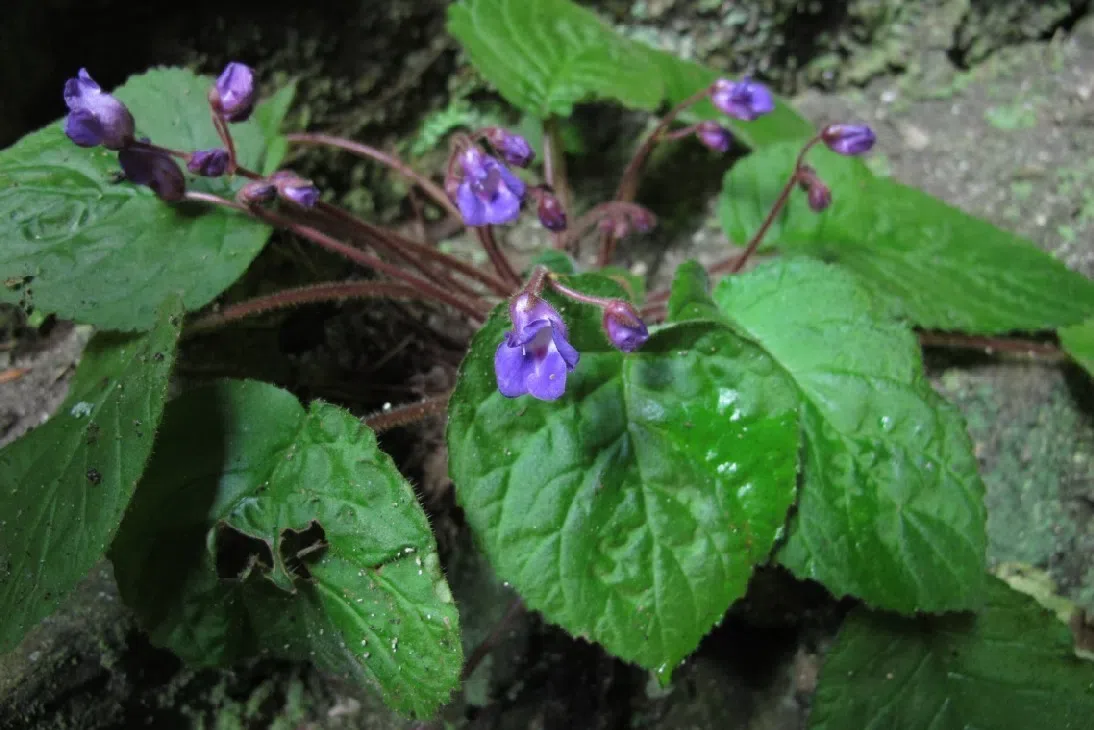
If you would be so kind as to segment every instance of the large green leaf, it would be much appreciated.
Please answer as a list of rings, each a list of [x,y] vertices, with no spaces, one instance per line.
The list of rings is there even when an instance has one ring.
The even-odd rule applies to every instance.
[[[763,347],[798,386],[804,440],[803,481],[797,514],[777,558],[799,576],[819,580],[836,595],[853,594],[873,606],[904,612],[954,610],[975,607],[981,600],[986,544],[983,486],[965,427],[957,411],[934,392],[923,375],[917,341],[911,332],[878,314],[875,299],[849,275],[832,266],[805,259],[778,260],[744,275],[724,278],[716,290],[714,298],[732,324]]]
[[[1026,730],[1030,728],[1083,729],[1094,724],[1094,664],[1076,657],[1069,630],[1033,599],[1016,592],[995,578],[988,580],[986,605],[979,615],[959,615],[928,619],[907,619],[861,609],[850,615],[825,663],[809,720],[810,730],[974,730]]]
[[[1089,373],[1094,375],[1094,318],[1081,324],[1059,329],[1058,334],[1061,344],[1070,357]]]
[[[806,254],[836,263],[854,273],[888,310],[916,326],[982,333],[1047,329],[1079,323],[1094,314],[1094,283],[1022,238],[962,212],[922,192],[889,179],[872,177],[859,162],[818,148],[808,158],[832,189],[834,203],[822,215],[809,211],[804,194],[796,194],[766,240],[789,253]],[[760,150],[735,166],[726,176],[719,210],[728,238],[742,244],[756,231],[793,167],[798,145],[789,142]]]
[[[618,35],[589,11],[568,0],[463,0],[448,7],[448,30],[462,45],[479,71],[511,103],[541,119],[554,115],[568,117],[575,103],[595,99],[611,99],[633,108],[653,109],[662,101],[663,89],[657,71],[642,48]]]
[[[735,137],[752,148],[770,145],[786,140],[803,141],[813,135],[816,131],[811,123],[800,115],[782,99],[776,98],[776,107],[773,112],[751,122],[744,122],[731,118],[720,112],[708,101],[703,101],[690,107],[682,114],[681,119],[690,122],[714,120],[731,129]],[[676,105],[714,82],[720,75],[717,71],[691,61],[682,59],[668,52],[643,46],[649,59],[656,65],[664,86],[665,101],[670,105]]]
[[[692,323],[660,329],[638,352],[626,356],[611,348],[601,332],[598,309],[557,300],[581,357],[562,399],[547,404],[527,397],[506,399],[497,392],[493,355],[509,323],[500,307],[474,339],[451,402],[448,432],[451,474],[468,520],[500,577],[512,583],[531,607],[574,634],[593,639],[617,656],[666,673],[682,660],[745,590],[754,565],[767,559],[795,494],[798,434],[795,396],[788,380],[762,351],[716,323]],[[619,296],[618,285],[594,274],[570,278],[572,287],[598,295]]]
[[[318,401],[306,411],[290,393],[264,383],[228,381],[184,394],[169,404],[155,453],[111,551],[122,596],[149,629],[153,640],[197,665],[221,664],[255,654],[311,659],[321,667],[377,689],[391,706],[407,714],[430,715],[458,683],[462,659],[456,610],[442,573],[429,523],[412,490],[378,446],[372,432],[344,410]]]
[[[101,333],[91,340],[76,371],[67,400],[48,422],[0,451],[0,654],[12,648],[37,621],[50,613],[103,555],[120,521],[150,453],[162,410],[182,314],[181,302],[174,296],[160,310],[158,325],[144,336]]]
[[[0,301],[33,303],[39,309],[108,329],[128,330],[147,329],[155,323],[155,309],[168,291],[180,293],[188,310],[203,306],[238,278],[267,240],[270,228],[235,212],[201,206],[163,203],[146,187],[117,182],[117,154],[101,148],[81,149],[66,138],[59,121],[24,138],[0,154],[0,278]],[[133,77],[116,92],[137,118],[137,133],[170,148],[189,150],[219,147],[220,143],[210,121],[206,93],[213,80],[180,69],[164,68]],[[231,126],[242,163],[259,170],[277,162],[265,149],[277,138],[265,136],[256,121]],[[191,189],[231,196],[234,183],[225,179],[193,178],[187,182]],[[272,131],[281,121],[260,106],[256,113]],[[284,97],[279,95],[279,113],[284,114]]]

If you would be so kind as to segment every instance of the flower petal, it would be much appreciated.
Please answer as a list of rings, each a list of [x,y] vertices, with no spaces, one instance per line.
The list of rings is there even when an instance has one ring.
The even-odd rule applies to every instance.
[[[514,330],[507,333],[507,338],[511,346],[518,347],[527,345],[534,340],[541,330],[552,325],[548,319],[540,319],[529,322],[514,323]]]
[[[529,393],[538,400],[552,401],[561,397],[565,391],[568,369],[567,363],[557,348],[552,345],[542,358],[530,358],[531,366],[523,379]]]
[[[70,112],[65,121],[64,133],[77,145],[83,147],[95,147],[102,143],[103,137],[102,127],[95,115],[85,109],[79,108]]]
[[[495,370],[499,392],[506,397],[513,398],[523,395],[528,392],[526,381],[527,362],[530,358],[525,355],[523,346],[511,347],[504,341],[499,345],[495,355]]]
[[[482,200],[472,191],[470,180],[466,179],[457,187],[456,204],[467,226],[481,226],[489,223],[487,209]]]
[[[519,217],[521,206],[521,198],[516,195],[504,185],[500,185],[495,199],[485,204],[486,218],[488,223],[496,225],[509,223]]]
[[[567,366],[571,372],[576,366],[580,356],[578,352],[567,340],[565,327],[558,324],[552,324],[553,343],[557,349]]]

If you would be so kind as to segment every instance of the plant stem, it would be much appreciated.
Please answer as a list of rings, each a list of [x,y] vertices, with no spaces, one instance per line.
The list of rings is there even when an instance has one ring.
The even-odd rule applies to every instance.
[[[459,218],[460,214],[458,209],[441,188],[426,176],[416,171],[396,156],[385,153],[370,146],[346,139],[330,135],[315,133],[292,133],[285,136],[288,141],[301,144],[322,145],[343,149],[359,156],[376,161],[388,167],[419,186],[431,199],[450,214]]]
[[[474,227],[474,231],[495,269],[501,278],[511,286],[510,291],[520,286],[521,280],[512,267],[508,259],[501,250],[494,235],[494,227],[490,225]]]
[[[563,284],[553,275],[548,275],[547,280],[550,286],[565,297],[575,301],[603,308],[608,306],[612,301],[612,299],[599,297],[580,292],[569,287]]]
[[[513,289],[501,280],[454,256],[447,254],[432,247],[402,236],[395,232],[372,224],[336,206],[321,201],[318,206],[322,211],[360,230],[368,236],[369,240],[378,240],[385,246],[401,255],[412,254],[456,271],[478,281],[500,296],[508,296]]]
[[[496,646],[500,642],[503,633],[512,621],[524,611],[524,606],[522,601],[519,597],[512,600],[502,618],[494,627],[486,638],[476,646],[466,661],[461,674],[461,680],[466,681],[474,672],[482,661]]]
[[[989,353],[1009,353],[1030,355],[1052,362],[1061,362],[1068,359],[1065,353],[1058,347],[1050,343],[1010,338],[1000,338],[966,335],[947,332],[936,332],[918,331],[917,336],[922,347],[940,347],[983,351]]]
[[[422,299],[421,293],[409,285],[392,282],[376,281],[331,282],[282,290],[270,295],[252,298],[223,308],[218,312],[208,314],[197,319],[186,326],[184,335],[188,336],[216,329],[246,318],[267,312],[307,304],[342,301],[352,299],[394,298],[411,299]]]
[[[482,301],[469,302],[435,285],[431,282],[408,273],[373,255],[337,240],[314,228],[258,207],[248,207],[211,194],[190,191],[185,194],[187,199],[216,204],[246,213],[258,219],[289,231],[327,250],[364,267],[369,268],[399,280],[415,288],[425,297],[445,303],[466,315],[476,323],[484,322],[487,305]]]
[[[408,404],[373,414],[363,419],[365,424],[378,433],[394,428],[406,426],[435,415],[443,414],[447,407],[451,392],[425,399],[416,403]]]
[[[551,188],[566,213],[570,211],[572,198],[570,189],[568,184],[563,146],[558,118],[552,115],[543,122],[544,179]]]

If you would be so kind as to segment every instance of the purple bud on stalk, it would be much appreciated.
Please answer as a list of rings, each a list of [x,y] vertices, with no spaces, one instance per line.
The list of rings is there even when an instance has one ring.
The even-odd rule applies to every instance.
[[[774,97],[765,85],[746,77],[737,83],[727,79],[719,79],[713,84],[710,98],[715,107],[729,116],[744,121],[752,121],[774,110]]]
[[[491,146],[507,164],[523,168],[528,166],[533,160],[535,156],[534,151],[526,139],[503,128],[497,127],[489,127],[482,130],[484,136]]]
[[[279,197],[303,208],[311,208],[319,201],[320,191],[311,181],[307,180],[288,170],[281,170],[272,175],[270,179],[275,185]]]
[[[537,209],[538,218],[544,227],[553,232],[559,232],[565,230],[568,224],[566,213],[557,197],[549,192],[545,191],[540,194]]]
[[[603,326],[609,340],[614,347],[624,352],[630,353],[641,347],[649,338],[648,328],[632,305],[622,300],[612,300],[604,309]]]
[[[230,122],[239,122],[246,121],[253,110],[255,99],[254,71],[246,65],[238,62],[229,62],[209,93],[209,101],[215,113]]]
[[[127,107],[112,95],[102,92],[100,86],[91,78],[86,69],[81,68],[76,78],[67,79],[64,89],[64,100],[70,112],[65,122],[65,134],[77,145],[83,147],[94,147],[100,144],[111,150],[121,150],[133,141],[135,122]]]
[[[828,208],[832,201],[831,190],[820,178],[813,167],[806,165],[802,165],[798,173],[799,187],[806,191],[808,204],[812,211],[819,213]]]
[[[485,154],[476,147],[470,147],[460,153],[458,161],[463,171],[462,178],[456,187],[455,201],[467,226],[475,226],[503,224],[515,220],[520,214],[521,203],[525,193],[525,184],[498,160]]]
[[[495,370],[499,392],[506,397],[512,398],[527,394],[544,401],[554,401],[564,394],[568,373],[574,369],[579,359],[579,354],[568,341],[567,327],[558,312],[546,301],[531,293],[523,293],[516,297],[510,305],[510,313],[513,329],[507,331],[495,354]]]
[[[244,205],[253,205],[271,202],[276,197],[277,191],[277,186],[266,180],[254,180],[243,185],[236,195],[237,201]]]
[[[729,130],[714,122],[710,121],[705,121],[698,124],[695,132],[696,136],[703,145],[716,152],[724,152],[728,151],[732,143],[732,136]]]
[[[162,200],[171,202],[181,200],[184,196],[186,187],[185,178],[180,168],[170,156],[162,151],[140,147],[129,147],[119,151],[118,159],[126,178],[135,184],[147,186]]]
[[[228,151],[217,148],[213,149],[196,151],[190,155],[187,164],[187,169],[193,174],[210,177],[218,177],[225,174],[229,161]]]
[[[842,155],[853,156],[863,154],[871,150],[876,141],[876,135],[869,126],[857,124],[835,124],[826,126],[821,134],[823,142],[832,150]]]

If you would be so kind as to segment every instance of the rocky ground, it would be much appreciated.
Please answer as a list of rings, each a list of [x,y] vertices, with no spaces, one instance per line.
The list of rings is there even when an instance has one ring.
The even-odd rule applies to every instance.
[[[1094,273],[1094,18],[1079,19],[1070,32],[1043,38],[1064,21],[1009,23],[977,36],[957,4],[937,1],[932,14],[907,16],[870,49],[850,52],[857,73],[830,74],[845,90],[833,92],[805,91],[795,102],[815,122],[860,118],[876,126],[881,140],[876,169],[1027,236],[1085,274]],[[534,616],[521,616],[445,716],[452,726],[484,728],[581,727],[790,729],[800,727],[832,623],[830,616],[818,615],[806,626],[774,622],[764,629],[732,616],[681,670],[668,688],[539,622]],[[147,644],[118,601],[107,566],[98,569],[60,611],[30,635],[15,653],[0,658],[0,727],[93,728],[149,723],[156,727],[408,727],[362,696],[302,666],[261,662],[226,671],[191,671]],[[1086,375],[1055,363],[932,351],[928,358],[937,387],[963,409],[977,447],[988,489],[990,557],[997,569],[1014,562],[1047,571],[1063,595],[1094,612],[1094,393]],[[45,340],[17,345],[0,330],[0,373],[26,371],[0,385],[0,438],[8,439],[41,421],[59,401],[85,332],[59,324]],[[455,536],[448,537],[454,561],[447,569],[460,605],[470,647],[487,634],[513,596]],[[713,215],[705,217],[699,201],[699,216],[634,250],[632,263],[662,276],[686,257],[715,258],[725,245]],[[635,34],[662,27],[661,36],[678,42],[688,34],[673,24],[680,2],[627,4],[624,20]],[[695,34],[698,54],[710,57],[718,45]],[[997,50],[985,37],[1021,42]],[[831,48],[852,48],[853,32]],[[865,85],[846,90],[849,79]],[[778,574],[760,581],[780,584]]]

